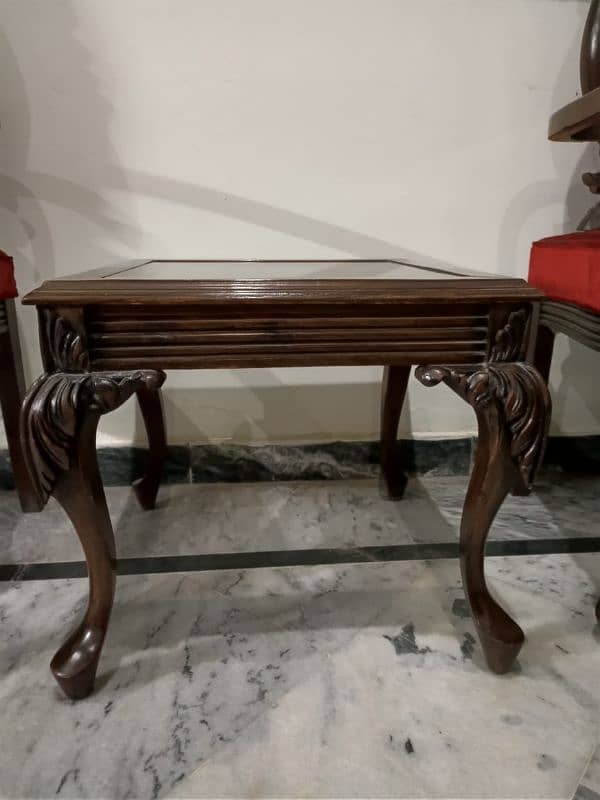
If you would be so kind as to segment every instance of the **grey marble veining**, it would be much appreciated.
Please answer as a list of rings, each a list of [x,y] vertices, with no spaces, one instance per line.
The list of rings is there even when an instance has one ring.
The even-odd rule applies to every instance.
[[[122,557],[273,550],[292,548],[352,547],[457,541],[467,481],[466,476],[412,478],[402,501],[396,503],[382,497],[377,479],[334,481],[185,485],[167,485],[160,488],[157,508],[149,512],[141,511],[130,488],[109,486],[106,495],[115,530],[118,554]],[[587,537],[600,535],[600,478],[567,478],[559,475],[542,477],[531,497],[507,497],[489,535],[491,540],[530,540],[541,538]],[[41,514],[21,515],[14,493],[0,491],[0,564],[81,560],[81,547],[64,513],[53,500]]]
[[[48,659],[85,604],[85,580],[0,585],[0,700],[3,711],[0,783],[2,797],[339,797],[571,797],[596,744],[600,700],[597,690],[600,650],[594,635],[593,602],[600,583],[600,555],[489,559],[489,573],[495,591],[523,626],[528,637],[516,671],[500,678],[483,669],[482,655],[470,618],[466,615],[456,560],[446,561],[127,577],[119,580],[115,610],[94,696],[80,703],[67,702],[54,686],[48,670]]]
[[[425,607],[394,637],[376,623],[353,639],[345,651],[333,654],[321,672],[289,693],[276,710],[260,718],[229,746],[174,790],[172,797],[323,797],[544,797],[572,798],[579,774],[597,743],[598,729],[597,669],[600,657],[593,629],[593,593],[600,584],[600,557],[587,558],[584,567],[567,557],[548,556],[541,559],[492,559],[490,570],[497,593],[524,625],[528,638],[516,671],[502,679],[480,671],[481,653],[468,619],[461,612],[461,597],[448,564],[429,565],[427,572],[434,587],[446,584],[442,606],[451,609],[453,632],[429,613],[437,603],[434,590],[419,599]],[[539,587],[558,573],[565,580],[561,594],[528,593],[531,577]],[[448,646],[453,638],[461,640],[460,655]],[[417,583],[424,592],[433,588],[424,577]],[[411,598],[404,597],[402,608],[413,610]],[[316,732],[306,738],[306,728]]]
[[[290,446],[278,445],[252,446],[229,444],[192,446],[191,454],[192,481],[197,482],[219,482],[307,480],[334,480],[379,477],[379,442],[338,442]],[[404,440],[401,444],[405,470],[413,474],[448,475],[467,474],[471,457],[471,439],[436,440]]]
[[[104,486],[127,486],[143,474],[147,456],[147,447],[98,447],[98,461],[103,480]],[[167,450],[167,456],[163,465],[161,480],[162,484],[181,483],[187,483],[191,482],[190,457],[190,447],[183,445],[170,445]]]
[[[272,484],[237,484],[177,485],[160,487],[158,509],[148,512],[141,511],[130,488],[108,488],[107,496],[120,556],[252,551],[310,547],[353,547],[359,544],[392,544],[439,537],[450,540],[454,534],[435,510],[427,493],[418,482],[411,483],[403,503],[392,503],[381,498],[376,480]],[[79,560],[81,549],[70,524],[57,503],[51,502],[42,514],[19,516],[14,497],[5,495],[0,503],[0,511],[5,508],[6,524],[0,530],[1,563]]]
[[[7,798],[72,797],[82,798],[247,797],[572,797],[598,741],[600,642],[592,611],[600,589],[600,554],[488,558],[492,589],[523,627],[528,638],[515,671],[501,678],[487,672],[463,595],[457,560],[119,577],[113,620],[100,667],[97,692],[83,703],[70,703],[55,686],[47,667],[51,656],[86,605],[86,580],[0,583],[0,700],[4,719],[0,734],[0,796]],[[142,513],[129,488],[108,488],[107,495],[121,556],[456,541],[467,476],[412,478],[402,503],[382,499],[377,480],[183,485],[161,486],[158,509]],[[491,535],[504,540],[600,535],[600,479],[545,475],[530,498],[507,498]],[[2,563],[81,559],[80,546],[62,510],[52,502],[42,514],[21,515],[14,493],[0,493],[0,551]],[[581,786],[593,792],[594,760]]]
[[[271,481],[302,480],[333,480],[374,477],[379,476],[379,443],[374,441],[334,441],[325,443],[298,445],[247,445],[231,443],[169,446],[163,473],[163,483]],[[403,467],[412,475],[465,475],[469,472],[476,440],[471,438],[436,440],[401,440]],[[551,437],[548,442],[542,472],[560,472],[564,474],[600,476],[600,436],[578,436],[574,437]],[[105,485],[116,486],[129,484],[142,473],[147,450],[142,446],[101,447],[98,452],[100,467]],[[0,450],[0,489],[13,489],[14,485],[8,452]]]
[[[565,476],[559,473],[544,473],[536,482],[533,493],[527,497],[517,497],[510,495],[505,499],[492,527],[489,539],[518,539],[599,536],[600,532],[600,477]],[[420,479],[427,491],[432,503],[448,526],[458,532],[468,478],[445,478],[433,479]]]

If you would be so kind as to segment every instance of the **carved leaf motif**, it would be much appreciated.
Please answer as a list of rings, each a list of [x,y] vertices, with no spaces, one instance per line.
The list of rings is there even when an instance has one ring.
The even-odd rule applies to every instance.
[[[478,411],[483,413],[490,404],[495,403],[509,437],[511,455],[518,467],[526,487],[530,488],[543,454],[543,449],[550,420],[550,399],[547,387],[540,374],[528,363],[499,363],[483,365],[479,368],[418,367],[415,375],[424,385],[432,386],[444,381]]]
[[[543,450],[550,421],[551,404],[547,386],[539,373],[530,364],[499,364],[489,367],[490,379],[494,381],[493,391],[503,405],[506,422],[511,434],[511,454],[518,464],[525,484],[530,489],[543,455]]]
[[[63,317],[47,312],[46,317],[46,339],[49,353],[55,370],[63,372],[86,372],[89,368],[89,356],[82,335],[74,329],[71,323]]]
[[[493,362],[518,362],[522,356],[522,351],[529,317],[529,313],[527,309],[523,308],[513,312],[509,316],[505,325],[497,332],[494,344],[491,349],[489,361]]]
[[[157,390],[165,380],[165,373],[154,370],[140,370],[130,372],[76,374],[63,372],[42,376],[32,385],[25,399],[21,415],[21,435],[25,459],[37,493],[42,503],[46,502],[51,494],[59,474],[70,467],[79,424],[87,412],[99,416],[117,408],[135,392],[143,387]]]

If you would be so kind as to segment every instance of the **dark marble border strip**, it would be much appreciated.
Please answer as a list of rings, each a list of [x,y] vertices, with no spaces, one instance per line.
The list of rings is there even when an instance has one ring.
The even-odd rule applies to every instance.
[[[577,789],[573,798],[573,800],[600,800],[600,794],[584,785],[580,784]]]
[[[118,559],[117,574],[124,575],[170,573],[218,570],[327,565],[336,564],[451,559],[458,557],[458,543],[435,543],[341,549],[311,549],[194,555],[140,557]],[[579,538],[494,541],[487,543],[486,556],[521,556],[600,552],[600,537]],[[85,561],[67,562],[0,565],[0,581],[43,580],[86,577]]]
[[[379,474],[379,443],[366,441],[334,442],[321,444],[256,446],[228,444],[215,445],[169,446],[163,477],[163,483],[280,481],[373,478]],[[403,440],[401,448],[407,473],[419,475],[467,475],[470,469],[474,440],[469,438],[437,440]],[[580,475],[600,475],[600,436],[579,436],[575,437],[554,437],[549,440],[544,465],[545,469]],[[105,447],[98,450],[100,466],[105,486],[127,485],[142,474],[146,453],[144,447]],[[14,488],[7,451],[0,451],[0,489]]]
[[[191,474],[193,482],[223,482],[309,480],[334,480],[364,478],[372,478],[379,475],[379,442],[350,441],[291,446],[279,445],[252,446],[229,444],[195,446],[191,448]],[[412,474],[427,474],[448,475],[467,474],[470,468],[472,444],[469,438],[448,440],[402,440],[402,452],[406,471]]]

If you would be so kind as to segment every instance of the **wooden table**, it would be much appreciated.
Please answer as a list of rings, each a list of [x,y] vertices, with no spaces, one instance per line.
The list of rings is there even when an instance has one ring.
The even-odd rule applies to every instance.
[[[136,393],[149,435],[149,458],[146,474],[134,487],[144,509],[153,507],[166,448],[160,398],[165,369],[186,369],[342,365],[384,365],[380,454],[383,474],[390,496],[399,499],[406,483],[395,436],[412,364],[417,366],[416,377],[428,387],[444,382],[474,408],[479,425],[479,442],[461,523],[460,548],[463,583],[490,669],[500,673],[510,670],[525,638],[521,629],[489,594],[484,573],[484,544],[494,516],[508,492],[527,494],[543,453],[551,404],[544,381],[530,362],[541,294],[519,279],[480,276],[389,260],[301,261],[157,261],[153,259],[49,281],[23,299],[38,308],[40,337],[45,373],[32,386],[23,405],[21,425],[25,457],[41,505],[53,494],[71,519],[85,553],[89,575],[89,604],[82,622],[57,652],[50,667],[66,695],[77,699],[91,693],[113,603],[116,561],[114,538],[96,458],[95,437],[98,420]]]

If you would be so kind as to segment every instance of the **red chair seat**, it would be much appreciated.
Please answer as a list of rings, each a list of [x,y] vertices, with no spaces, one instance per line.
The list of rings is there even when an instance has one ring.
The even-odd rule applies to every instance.
[[[587,231],[546,238],[536,242],[532,245],[529,270],[529,282],[552,299],[576,304],[600,313],[600,231]]]
[[[7,254],[0,250],[0,300],[1,300],[17,297],[17,291],[14,274],[13,260]]]

